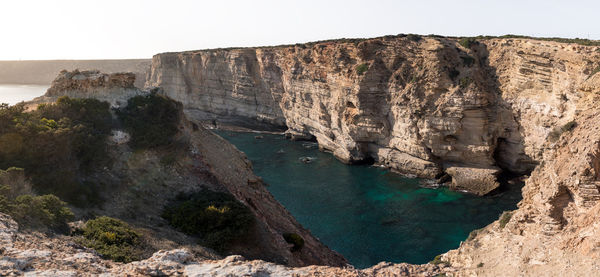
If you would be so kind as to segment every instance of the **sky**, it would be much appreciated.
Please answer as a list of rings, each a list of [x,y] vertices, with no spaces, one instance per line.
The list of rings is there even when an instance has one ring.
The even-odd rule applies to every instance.
[[[336,38],[360,38],[407,33],[461,36],[517,34],[533,36],[600,39],[600,26],[597,21],[600,1],[506,0],[414,0],[410,1],[374,0],[318,0],[221,0],[203,1],[173,0],[75,0],[2,0],[0,4],[0,60],[151,58],[156,53],[199,49],[240,46],[256,46],[289,44]]]

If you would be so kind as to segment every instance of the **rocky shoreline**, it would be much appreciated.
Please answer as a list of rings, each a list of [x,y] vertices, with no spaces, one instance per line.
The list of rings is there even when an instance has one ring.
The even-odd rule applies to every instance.
[[[584,87],[598,57],[598,48],[524,39],[489,39],[474,41],[464,46],[455,38],[398,36],[352,41],[332,41],[310,44],[259,48],[221,49],[158,54],[154,58],[147,85],[161,87],[166,95],[183,103],[188,117],[197,121],[270,125],[280,128],[285,127],[291,138],[318,140],[321,149],[330,151],[343,162],[351,163],[369,160],[397,171],[427,178],[439,178],[447,174],[452,178],[452,186],[483,195],[497,187],[496,176],[502,171],[528,173],[540,162],[546,137],[557,127],[573,119],[580,88]]]

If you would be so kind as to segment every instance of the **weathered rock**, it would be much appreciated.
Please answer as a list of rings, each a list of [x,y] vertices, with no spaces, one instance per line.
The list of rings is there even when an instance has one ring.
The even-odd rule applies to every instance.
[[[494,190],[500,186],[496,179],[496,175],[500,173],[500,169],[486,169],[488,168],[481,169],[469,167],[450,167],[445,170],[452,177],[452,181],[450,188],[457,190],[467,190],[479,195],[484,195]]]
[[[341,160],[350,163],[371,159],[399,172],[430,178],[438,177],[449,166],[490,170],[478,171],[484,183],[495,177],[497,168],[523,173],[530,171],[541,159],[542,145],[552,128],[569,121],[574,115],[574,104],[578,98],[577,86],[586,79],[598,54],[593,47],[571,49],[559,43],[520,39],[500,39],[484,40],[469,49],[459,46],[456,39],[427,37],[417,41],[406,37],[385,37],[365,40],[320,42],[312,44],[262,48],[224,49],[159,54],[153,57],[153,65],[147,85],[164,87],[164,93],[184,104],[187,114],[194,120],[222,121],[241,125],[264,124],[288,128],[287,134],[293,138],[316,138],[321,149],[328,150]],[[459,185],[460,179],[453,182],[468,191],[472,179],[467,183]]]
[[[116,73],[108,74],[93,70],[85,71],[76,70],[72,71],[63,70],[52,83],[46,94],[33,100],[28,104],[35,104],[53,102],[59,97],[66,96],[77,98],[94,98],[100,100],[109,102],[114,107],[118,107],[127,103],[128,98],[145,93],[134,86],[136,75],[132,73]]]

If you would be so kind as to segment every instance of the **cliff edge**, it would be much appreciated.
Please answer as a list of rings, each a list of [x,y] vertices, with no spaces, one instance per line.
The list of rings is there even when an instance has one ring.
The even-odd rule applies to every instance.
[[[502,170],[528,174],[541,160],[545,141],[553,129],[572,120],[580,93],[577,89],[599,64],[599,48],[525,39],[496,39],[474,40],[463,43],[453,38],[406,36],[390,37],[361,40],[345,40],[260,48],[220,49],[158,54],[154,57],[147,86],[161,86],[167,95],[183,103],[189,118],[214,124],[232,124],[260,128],[265,125],[286,129],[291,138],[316,139],[321,149],[330,151],[342,161],[350,163],[375,162],[399,172],[427,178],[442,178],[446,173],[452,177],[451,187],[480,194],[488,193],[497,187],[496,177]]]

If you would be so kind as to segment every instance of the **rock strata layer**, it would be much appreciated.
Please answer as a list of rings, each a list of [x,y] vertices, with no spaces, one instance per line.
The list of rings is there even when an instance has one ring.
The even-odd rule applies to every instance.
[[[135,86],[136,75],[128,72],[107,74],[96,70],[78,71],[80,70],[69,71],[63,70],[54,80],[51,85],[44,95],[29,102],[29,104],[37,104],[47,102],[54,102],[58,97],[65,96],[79,98],[94,98],[103,101],[107,101],[114,107],[118,107],[122,105],[126,105],[128,98],[145,93]]]
[[[216,124],[233,124],[258,127],[266,125],[287,128],[291,137],[316,139],[323,150],[330,151],[341,160],[348,163],[373,161],[400,172],[434,179],[448,173],[453,178],[451,186],[484,195],[498,186],[495,177],[501,169],[526,174],[541,160],[544,142],[553,129],[572,120],[575,110],[574,105],[580,97],[577,88],[584,83],[598,63],[598,48],[523,39],[498,39],[482,40],[465,47],[452,38],[399,36],[361,40],[344,40],[274,47],[206,50],[154,55],[147,86],[161,86],[165,94],[183,103],[190,118]]]

